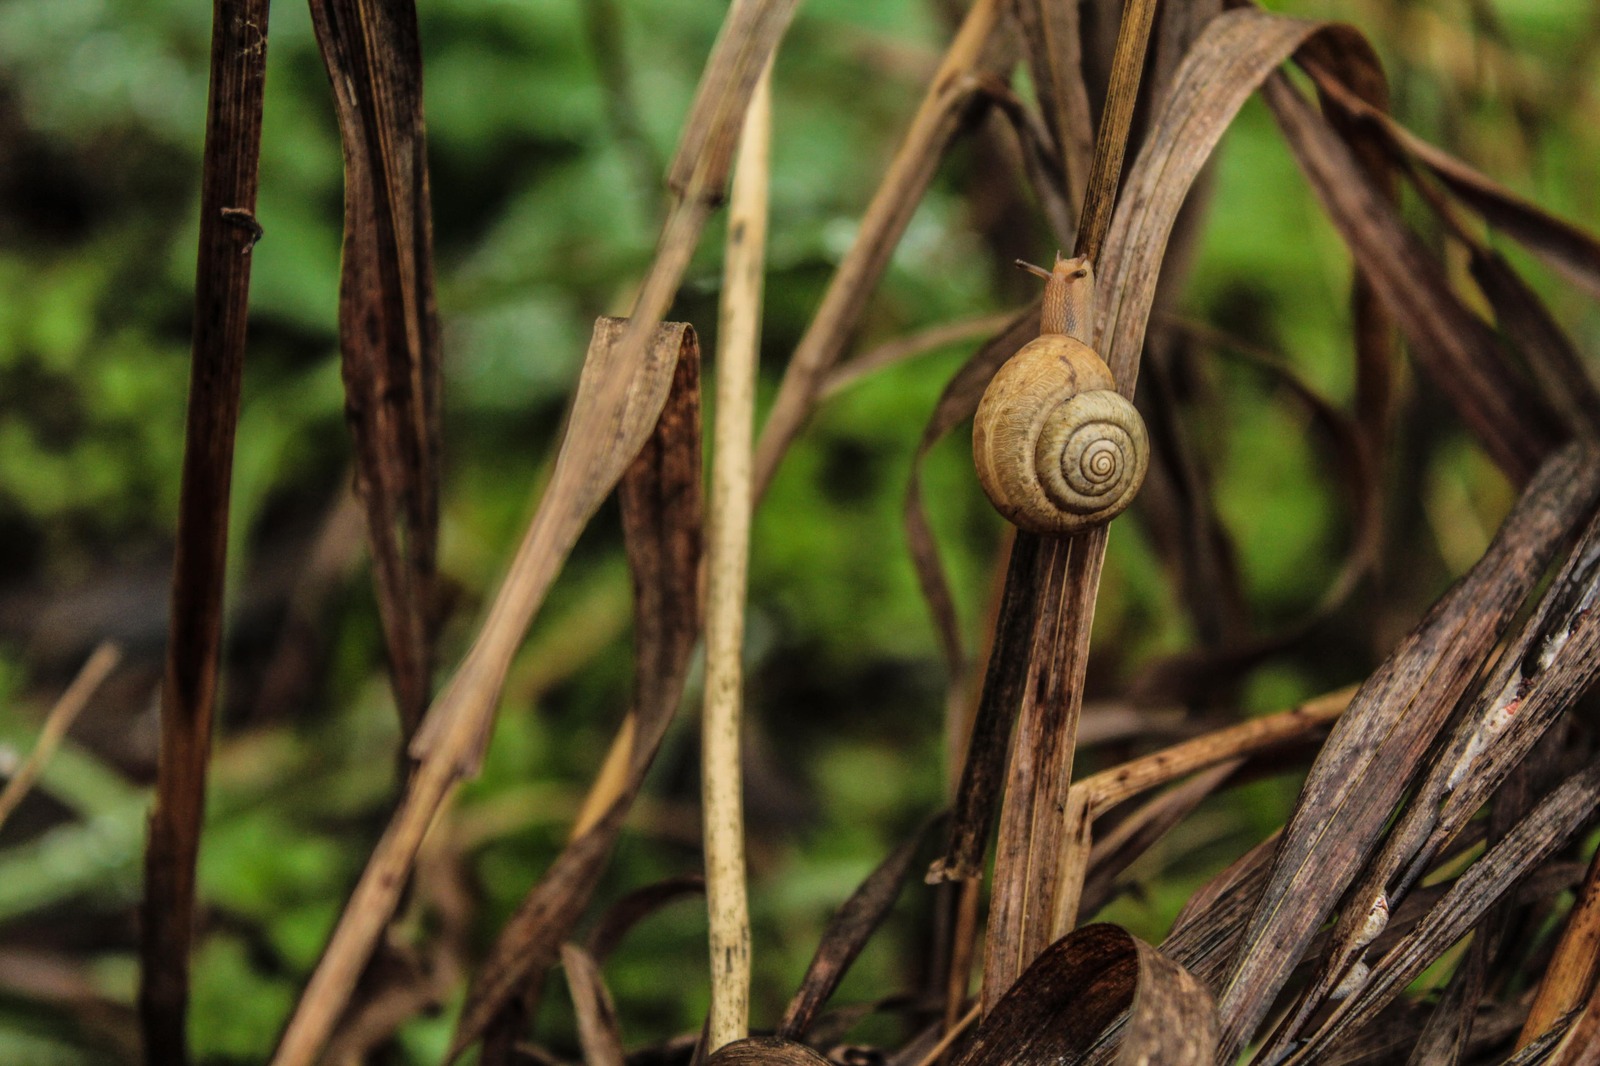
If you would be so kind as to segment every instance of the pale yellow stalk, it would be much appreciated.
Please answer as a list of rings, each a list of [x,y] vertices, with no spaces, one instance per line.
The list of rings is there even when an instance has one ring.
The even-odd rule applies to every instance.
[[[750,933],[745,873],[741,754],[742,656],[751,499],[751,461],[755,378],[760,334],[770,131],[770,69],[762,77],[746,114],[731,197],[723,294],[719,323],[708,563],[702,789],[712,991],[706,1050],[711,1051],[747,1036],[750,977]]]

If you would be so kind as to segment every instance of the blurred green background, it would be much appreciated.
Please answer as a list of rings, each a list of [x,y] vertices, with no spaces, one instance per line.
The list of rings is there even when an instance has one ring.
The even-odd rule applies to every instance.
[[[132,1031],[134,921],[182,437],[209,30],[208,5],[174,0],[5,0],[0,18],[0,754],[27,752],[44,710],[96,641],[118,639],[128,657],[0,839],[0,1061],[30,1063],[124,1061]],[[272,1043],[385,817],[396,736],[361,537],[347,500],[350,466],[335,343],[342,188],[338,131],[305,6],[273,10],[251,331],[235,472],[229,659],[201,880],[207,911],[196,966],[192,1039],[205,1062],[259,1061]],[[663,207],[659,179],[725,6],[686,0],[421,0],[446,403],[441,568],[459,591],[440,666],[459,656],[537,497],[594,315],[622,312],[651,255]],[[901,505],[917,436],[944,384],[973,348],[964,344],[879,373],[831,399],[787,459],[754,525],[747,651],[757,1026],[774,1023],[834,905],[945,796],[944,670],[901,532]],[[1357,22],[1385,55],[1401,119],[1557,214],[1600,229],[1600,15],[1582,0],[1366,0],[1270,6]],[[469,967],[558,848],[627,700],[629,590],[614,508],[607,506],[578,547],[513,672],[488,764],[450,815],[446,868],[469,902],[454,950]],[[762,382],[768,399],[948,39],[947,5],[921,0],[809,0],[775,68],[774,178]],[[1346,253],[1319,213],[1263,106],[1250,103],[1225,141],[1179,313],[1282,356],[1315,390],[1346,407],[1352,391]],[[1256,630],[1268,633],[1310,612],[1338,571],[1351,524],[1328,453],[1278,379],[1205,352],[1189,367],[1191,432],[1211,471]],[[1340,615],[1337,636],[1279,657],[1242,679],[1232,709],[1260,711],[1358,679],[1441,588],[1476,557],[1509,502],[1509,490],[1424,384],[1404,372],[1385,484],[1391,510],[1383,574]],[[857,351],[919,328],[1022,305],[1037,283],[1006,265],[1012,256],[1047,262],[1055,242],[1036,215],[1002,228],[972,191],[1006,163],[969,139],[947,161],[870,306]],[[1100,596],[1091,697],[1112,697],[1155,656],[1189,647],[1195,632],[1140,517],[1118,523]],[[1107,914],[1157,938],[1193,886],[1280,822],[1297,784],[1290,775],[1220,797],[1130,873],[1140,886]],[[705,1005],[704,917],[691,900],[646,920],[606,968],[630,1045],[697,1028]],[[655,879],[697,870],[695,682],[600,894],[601,904]],[[929,457],[923,483],[970,645],[984,628],[1003,525],[977,490],[963,430]],[[912,886],[890,930],[870,946],[839,998],[859,1002],[915,987],[927,933],[927,891]],[[671,316],[696,323],[713,365],[721,233],[712,228]],[[1586,352],[1600,347],[1597,311],[1508,248]],[[455,1019],[452,1005],[405,1026],[385,1062],[437,1062]],[[559,989],[547,997],[540,1038],[571,1051],[570,1008]]]

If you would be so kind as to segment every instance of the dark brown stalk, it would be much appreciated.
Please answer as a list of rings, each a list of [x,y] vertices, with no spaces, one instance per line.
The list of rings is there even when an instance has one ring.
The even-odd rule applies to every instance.
[[[422,96],[422,59],[413,1],[311,0],[312,20],[333,90],[343,146],[345,193],[339,324],[346,416],[356,447],[356,487],[365,507],[382,626],[403,736],[408,739],[421,720],[431,693],[433,626],[429,617],[436,569],[440,433],[440,340],[434,294],[431,214]]]
[[[205,803],[206,776],[218,681],[231,476],[246,336],[251,250],[262,232],[255,219],[268,23],[268,0],[215,0],[202,188],[190,385],[161,710],[161,741],[155,803],[151,813],[141,947],[142,964],[140,1004],[147,1062],[171,1064],[187,1063],[186,1024],[190,953],[194,930],[195,870]]]

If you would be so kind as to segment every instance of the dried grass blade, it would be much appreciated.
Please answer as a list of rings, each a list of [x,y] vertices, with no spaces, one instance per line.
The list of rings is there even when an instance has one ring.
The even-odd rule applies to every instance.
[[[1034,962],[986,1018],[956,1062],[956,1066],[997,1066],[1002,1063],[1031,1062],[1081,1063],[1095,1047],[1101,1034],[1127,1013],[1128,1019],[1117,1061],[1121,1063],[1158,1062],[1172,1066],[1211,1064],[1216,1050],[1216,1030],[1210,995],[1187,971],[1154,948],[1113,925],[1099,924],[1084,927],[1051,945]]]
[[[1215,994],[1222,988],[1235,946],[1264,891],[1280,837],[1276,833],[1235,861],[1189,898],[1175,920],[1172,930],[1160,946],[1162,951],[1188,970]]]
[[[1522,1066],[1522,1062],[1533,1063],[1553,1063],[1557,1066],[1600,1066],[1600,987],[1591,996],[1580,1014],[1562,1019],[1538,1038],[1523,1047],[1507,1062],[1507,1066]]]
[[[602,964],[611,956],[631,929],[643,919],[674,902],[704,893],[704,877],[697,873],[669,878],[630,892],[608,907],[592,929],[588,938],[587,951]]]
[[[1014,9],[1029,51],[1029,62],[1044,114],[1055,143],[1063,186],[1074,218],[1082,212],[1082,189],[1086,186],[1094,148],[1093,118],[1083,74],[1081,30],[1077,5],[1039,0],[1022,0]]]
[[[1530,203],[1448,153],[1416,136],[1380,109],[1367,102],[1318,64],[1307,64],[1325,100],[1384,139],[1396,153],[1410,156],[1428,168],[1459,200],[1480,214],[1487,223],[1514,239],[1592,298],[1600,299],[1600,239]]]
[[[1057,932],[1066,897],[1075,894],[1061,885],[1061,859],[1066,842],[1069,788],[1095,602],[1109,530],[1101,526],[1067,542],[1037,546],[1033,535],[1019,534],[1012,560],[1036,553],[1044,587],[1018,586],[1024,610],[1037,617],[1022,624],[1033,631],[1028,645],[1004,643],[1005,623],[997,633],[994,659],[1025,655],[1037,679],[1005,697],[1017,696],[1019,718],[1003,806],[987,946],[983,997],[986,1009]],[[1154,1],[1135,0],[1123,8],[1106,103],[1097,137],[1075,250],[1101,268],[1114,204],[1155,10]],[[1111,364],[1121,394],[1132,397],[1134,373],[1122,374]],[[1093,324],[1084,323],[1079,339],[1094,346]],[[1008,570],[1008,596],[1021,570]],[[1169,219],[1162,233],[1163,242],[1172,225]]]
[[[1037,616],[1031,650],[1023,653],[1030,669],[1013,738],[995,860],[995,882],[987,932],[983,993],[987,1011],[1023,970],[1051,941],[1062,906],[1061,859],[1069,832],[1069,786],[1087,659],[1088,641],[1108,530],[1101,526],[1075,538],[1041,540],[1038,587],[1031,607]],[[1014,553],[1036,538],[1019,533]],[[1006,653],[997,641],[995,657]]]
[[[1374,965],[1366,983],[1340,1005],[1312,1038],[1299,1048],[1289,1062],[1295,1064],[1316,1061],[1315,1056],[1352,1027],[1370,1017],[1396,996],[1451,944],[1475,924],[1486,909],[1589,821],[1600,804],[1600,766],[1594,766],[1566,780],[1509,834],[1462,874],[1432,909],[1422,923]]]
[[[405,739],[417,728],[430,698],[433,650],[432,610],[438,523],[440,424],[440,336],[434,296],[431,214],[422,92],[422,64],[415,3],[365,0],[313,0],[310,11],[336,103],[345,167],[344,231],[339,316],[346,417],[356,446],[356,486],[365,508],[382,624],[395,697]]]
[[[527,628],[583,526],[623,474],[659,420],[680,363],[687,360],[698,368],[698,343],[693,330],[683,323],[661,326],[642,365],[619,366],[624,320],[602,318],[597,322],[555,472],[475,644],[448,687],[440,694],[411,745],[418,765],[385,832],[373,852],[271,1060],[277,1066],[306,1066],[316,1059],[397,902],[400,890],[430,825],[460,780],[478,766],[505,674]]]
[[[1131,397],[1165,248],[1185,198],[1237,111],[1265,78],[1323,26],[1238,8],[1211,20],[1180,66],[1162,108],[1128,174],[1097,271],[1097,349],[1105,357],[1122,392]]]
[[[1002,0],[975,0],[947,52],[859,226],[854,242],[832,277],[818,309],[793,353],[756,449],[754,483],[755,499],[763,497],[785,452],[811,412],[826,375],[839,360],[896,247],[974,100],[983,98],[978,91],[982,72],[1003,69],[995,33],[1007,4]]]
[[[828,399],[864,378],[883,369],[935,352],[941,349],[991,336],[1008,325],[1014,317],[1006,312],[949,322],[927,328],[884,343],[835,367],[825,378],[819,390],[819,401]]]
[[[1547,400],[1575,431],[1590,437],[1600,437],[1600,393],[1581,356],[1541,300],[1498,253],[1474,241],[1470,269],[1474,279],[1494,310],[1498,324],[1528,365]]]
[[[1320,925],[1358,872],[1438,729],[1492,649],[1498,636],[1573,526],[1591,509],[1600,484],[1600,466],[1582,449],[1569,446],[1541,467],[1477,565],[1454,586],[1357,692],[1313,766],[1276,855],[1269,885],[1240,945],[1227,986],[1219,999],[1224,1056],[1235,1055],[1254,1031]]]
[[[1329,587],[1311,612],[1265,636],[1239,637],[1217,646],[1176,653],[1153,664],[1135,683],[1131,693],[1140,703],[1161,700],[1190,702],[1201,698],[1217,684],[1225,684],[1256,664],[1302,642],[1343,605],[1378,562],[1383,530],[1383,481],[1376,466],[1382,451],[1382,424],[1361,426],[1312,389],[1274,355],[1198,324],[1184,322],[1176,327],[1197,340],[1220,347],[1271,374],[1307,411],[1329,446],[1350,510],[1351,535],[1346,553]],[[1184,531],[1180,551],[1195,552],[1200,539],[1190,531],[1216,526],[1209,500],[1201,499],[1199,514],[1174,526]],[[1369,360],[1358,351],[1358,377],[1367,378],[1386,371],[1363,371]],[[1357,393],[1370,388],[1388,389],[1386,383],[1358,381]],[[1150,383],[1158,387],[1161,378],[1158,370]],[[1206,603],[1219,597],[1205,590]],[[1160,387],[1150,389],[1153,396],[1160,397]],[[1193,462],[1180,453],[1179,462]]]
[[[623,1066],[625,1057],[615,1005],[595,959],[581,947],[570,943],[561,945],[560,954],[572,999],[585,1066]]]
[[[706,1047],[712,1051],[748,1035],[751,936],[745,876],[742,747],[744,617],[752,505],[751,460],[756,377],[760,343],[771,136],[770,73],[761,78],[744,120],[731,202],[720,313],[716,420],[714,428],[706,632],[706,674],[702,728],[702,804],[712,992]]]
[[[1318,28],[1285,20],[1256,20],[1246,11],[1214,19],[1179,70],[1164,110],[1128,178],[1102,257],[1097,338],[1123,395],[1132,396],[1145,329],[1155,294],[1156,270],[1187,191],[1228,123],[1256,84]],[[1019,726],[1014,750],[1025,755],[1013,763],[1001,836],[985,978],[985,1001],[989,1004],[1054,927],[1028,923],[1023,916],[1032,913],[1054,923],[1071,893],[1058,880],[1067,827],[1051,811],[1063,812],[1095,594],[1108,532],[1102,528],[1081,536],[1053,567],[1048,553],[1038,565],[1046,577],[1065,571],[1060,594],[1043,593],[1044,619],[1033,641],[1041,678],[1033,712],[1061,719]],[[1103,140],[1091,178],[1079,248],[1097,250],[1107,225],[1093,214],[1114,187],[1122,147]],[[1131,98],[1124,117],[1110,104],[1102,138],[1131,116]],[[1139,16],[1148,34],[1148,13],[1128,11],[1123,30],[1136,33]],[[1125,93],[1138,84],[1124,54],[1121,78]],[[1033,537],[1019,537],[1013,558],[1032,549]],[[997,639],[996,659],[1017,653]],[[1031,755],[1035,745],[1048,746],[1036,765]],[[1025,846],[1007,839],[1020,831],[1028,834]],[[1023,791],[1036,787],[1041,791],[1023,800]],[[1111,154],[1117,155],[1117,166],[1106,169]]]
[[[798,6],[799,0],[733,0],[705,66],[667,178],[669,187],[684,200],[702,199],[720,204],[726,195],[749,105]]]
[[[1413,353],[1449,398],[1492,459],[1515,480],[1523,481],[1557,442],[1559,423],[1530,385],[1515,372],[1488,326],[1468,309],[1451,290],[1440,265],[1405,226],[1394,206],[1375,188],[1351,152],[1324,120],[1281,75],[1268,81],[1265,95],[1296,157],[1328,215],[1410,342]]]
[[[832,916],[798,990],[790,1002],[776,1030],[776,1036],[796,1041],[803,1040],[820,1010],[832,995],[867,941],[887,916],[900,894],[929,825],[924,825],[913,837],[894,850],[868,877]]]
[[[518,992],[541,978],[590,901],[626,817],[676,712],[699,630],[701,613],[700,580],[703,520],[699,361],[697,348],[689,348],[677,362],[667,400],[654,429],[627,470],[618,489],[625,541],[634,585],[635,673],[633,703],[618,732],[619,773],[612,773],[609,758],[588,798],[571,840],[502,929],[468,993],[453,1044],[453,1056],[481,1037],[492,1021],[515,1007]]]
[[[1242,758],[1232,758],[1201,771],[1191,778],[1146,801],[1121,821],[1089,850],[1071,856],[1071,864],[1063,857],[1063,896],[1071,894],[1073,905],[1069,910],[1063,906],[1057,920],[1057,928],[1070,928],[1082,917],[1091,917],[1113,899],[1116,879],[1157,841],[1192,813],[1199,804],[1223,786],[1247,761]]]
[[[768,67],[797,7],[798,0],[736,0],[729,10],[700,81],[668,179],[677,199],[662,229],[654,257],[621,337],[616,341],[615,366],[622,370],[604,383],[596,402],[603,410],[622,405],[630,374],[646,360],[656,331],[668,311],[712,211],[724,199],[738,133],[760,74]]]
[[[921,468],[928,454],[951,430],[974,414],[988,381],[1017,348],[1038,334],[1038,304],[1008,319],[1001,330],[969,359],[946,385],[922,433],[913,457],[903,513],[910,554],[922,593],[932,616],[950,676],[951,701],[965,688],[969,663],[958,615],[921,495]],[[960,789],[951,828],[952,843],[943,861],[958,878],[973,876],[980,861],[983,841],[992,823],[998,793],[979,782],[997,781],[1011,724],[1008,715],[999,720],[980,714],[976,734],[984,737],[974,785]],[[953,734],[948,742],[957,746],[963,740]]]
[[[1352,686],[1309,700],[1288,710],[1258,718],[1206,734],[1100,772],[1078,782],[1074,787],[1087,793],[1091,816],[1098,817],[1118,804],[1138,794],[1227,760],[1249,755],[1330,725],[1344,712],[1356,690]]]
[[[34,747],[24,761],[10,775],[0,793],[0,828],[6,822],[32,788],[42,770],[94,693],[116,667],[122,657],[121,647],[111,642],[103,642],[91,654],[72,681],[47,714]]]
[[[268,0],[214,0],[189,393],[160,714],[160,749],[155,800],[150,816],[141,935],[140,1013],[147,1061],[181,1065],[189,1060],[185,1028],[194,915],[195,871],[204,812],[207,770],[218,683],[232,464],[245,348],[252,247],[262,232],[255,218],[268,26]]]
[[[1121,11],[1106,96],[1095,137],[1094,150],[1087,179],[1074,254],[1088,258],[1098,271],[1102,265],[1104,244],[1112,222],[1113,210],[1119,203],[1117,192],[1146,60],[1157,0],[1127,0]],[[1053,40],[1052,45],[1059,47],[1061,42]]]
[[[1530,752],[1560,714],[1590,687],[1600,670],[1600,620],[1591,616],[1600,594],[1600,516],[1591,520],[1532,617],[1486,676],[1385,841],[1348,896],[1356,901],[1338,921],[1331,949],[1318,974],[1281,1030],[1286,1036],[1304,1022],[1339,983],[1364,948],[1361,931],[1368,909],[1359,901],[1378,901],[1391,913],[1438,854]],[[1573,490],[1580,496],[1587,489],[1581,484]]]
[[[1517,892],[1507,895],[1492,906],[1475,926],[1465,959],[1458,965],[1425,1022],[1411,1052],[1409,1063],[1415,1066],[1453,1066],[1462,1061],[1472,1037],[1491,975],[1516,970],[1510,956],[1519,945],[1507,943],[1522,906]],[[1561,737],[1549,734],[1532,757],[1517,765],[1509,779],[1495,796],[1487,822],[1487,844],[1499,843],[1535,806],[1544,782],[1561,777]]]

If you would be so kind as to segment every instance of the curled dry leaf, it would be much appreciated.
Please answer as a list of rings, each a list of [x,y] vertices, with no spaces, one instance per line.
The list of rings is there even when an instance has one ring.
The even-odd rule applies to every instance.
[[[829,1061],[805,1045],[774,1037],[757,1037],[741,1039],[726,1045],[706,1059],[707,1066],[829,1066]]]
[[[432,227],[422,93],[422,61],[414,2],[373,4],[352,0],[328,0],[311,5],[314,27],[334,93],[345,163],[345,203],[339,326],[346,417],[356,446],[356,486],[365,508],[383,630],[395,696],[405,736],[414,732],[428,704],[433,662],[433,592],[438,526],[440,423],[440,335],[434,295]]]
[[[986,1017],[954,1066],[998,1066],[1003,1063],[1032,1062],[1080,1063],[1097,1046],[1102,1033],[1126,1015],[1116,1062],[1130,1064],[1158,1062],[1172,1066],[1198,1066],[1215,1061],[1217,1033],[1211,995],[1186,970],[1152,947],[1115,925],[1089,925],[1054,943],[1034,961]]]

